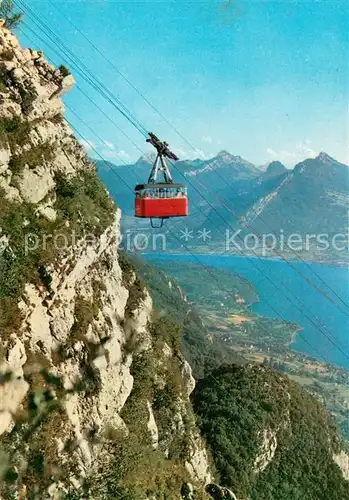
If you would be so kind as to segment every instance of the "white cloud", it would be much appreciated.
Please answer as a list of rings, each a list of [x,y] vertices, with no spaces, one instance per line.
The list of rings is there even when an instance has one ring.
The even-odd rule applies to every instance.
[[[126,161],[130,159],[130,155],[125,151],[123,150],[117,151],[109,149],[106,149],[101,151],[101,156],[102,156],[107,159],[111,160]]]
[[[206,143],[211,144],[212,144],[213,140],[211,136],[202,136],[201,140]]]
[[[317,156],[317,154],[315,151],[314,152],[310,146],[310,142],[309,140],[305,140],[304,143],[301,142],[297,144],[296,148],[299,153],[303,155],[303,154],[308,158],[313,158]]]
[[[277,151],[271,148],[267,148],[266,152],[272,160],[278,160],[285,164],[289,166],[293,166],[296,164],[309,158],[313,158],[317,156],[317,154],[310,146],[310,140],[305,140],[304,142],[300,142],[296,144],[293,152],[285,150]]]
[[[96,147],[95,143],[89,140],[81,140],[80,142],[83,147],[88,151]]]
[[[184,160],[188,158],[188,152],[180,148],[176,148],[176,154],[181,158],[179,159]]]
[[[267,153],[271,156],[275,158],[278,156],[278,153],[273,150],[274,149],[268,148],[267,149]]]
[[[296,162],[297,162],[297,157],[296,153],[287,151],[285,150],[283,150],[278,153],[278,157],[279,161],[280,161],[287,164],[292,164]]]
[[[194,149],[196,150],[191,149],[189,152],[180,148],[176,148],[176,154],[179,156],[180,160],[191,160],[200,159],[202,160],[207,159],[207,156],[203,150],[199,149]]]
[[[196,149],[192,154],[192,159],[198,159],[196,158],[203,159],[207,159],[207,157],[204,151],[200,149]]]
[[[121,150],[118,152],[118,156],[121,158],[125,159],[129,159],[130,157],[130,155],[126,152],[123,150]]]
[[[105,140],[104,141],[103,140],[104,144],[108,149],[115,150],[115,146],[111,143]]]

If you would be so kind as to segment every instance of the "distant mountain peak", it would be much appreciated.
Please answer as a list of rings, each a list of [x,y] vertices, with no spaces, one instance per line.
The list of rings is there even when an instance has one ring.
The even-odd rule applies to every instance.
[[[288,170],[287,169],[284,164],[283,164],[279,161],[272,161],[271,164],[270,162],[265,170],[265,171],[267,175],[271,175],[273,176],[280,175],[286,172]]]
[[[251,163],[238,155],[234,155],[229,152],[226,150],[221,150],[212,160],[218,159],[228,163],[228,162],[241,163]]]
[[[338,163],[337,160],[336,160],[329,155],[325,152],[320,152],[320,154],[314,159],[316,159],[324,163]]]
[[[226,157],[226,156],[230,158],[233,158],[234,156],[226,150],[221,150],[216,156],[217,158]]]
[[[137,161],[136,160],[136,165],[142,163],[146,163],[151,164],[155,161],[156,157],[156,153],[150,152],[152,153],[148,153],[141,155]]]
[[[278,168],[286,169],[286,166],[281,162],[277,160],[270,162],[267,167],[267,169],[271,169]]]
[[[253,164],[244,158],[239,155],[234,155],[225,150],[221,150],[215,157],[208,161],[211,165],[217,163],[220,165],[233,165],[239,168],[245,168],[257,171],[257,169],[254,164]]]
[[[250,162],[239,156],[233,155],[226,150],[222,150],[214,157],[201,162],[194,166],[197,168],[192,168],[185,173],[186,176],[196,176],[200,174],[221,170],[223,175],[235,175],[235,179],[244,177],[257,176],[258,172],[257,168]]]

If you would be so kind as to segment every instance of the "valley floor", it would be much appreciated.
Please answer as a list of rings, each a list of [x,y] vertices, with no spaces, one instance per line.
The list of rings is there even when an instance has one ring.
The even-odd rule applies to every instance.
[[[292,350],[289,346],[293,343],[294,338],[301,329],[298,324],[258,315],[251,311],[249,306],[259,300],[253,288],[247,281],[231,273],[214,268],[209,268],[215,280],[207,281],[202,287],[202,270],[198,265],[182,262],[180,266],[174,261],[158,259],[154,262],[171,277],[175,278],[199,314],[211,337],[212,342],[217,340],[228,349],[232,349],[246,359],[255,363],[263,363],[277,370],[285,373],[319,398],[331,412],[345,440],[349,442],[349,370],[316,360],[309,356]],[[231,293],[226,293],[228,283]]]

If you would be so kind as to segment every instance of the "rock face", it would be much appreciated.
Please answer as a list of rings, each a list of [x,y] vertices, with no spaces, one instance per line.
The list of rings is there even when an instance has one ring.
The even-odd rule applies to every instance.
[[[349,455],[342,450],[340,453],[336,454],[333,455],[333,459],[337,464],[341,470],[344,478],[348,481],[349,481]]]
[[[201,489],[211,478],[205,449],[196,429],[188,397],[194,386],[190,368],[181,355],[175,333],[169,337],[168,330],[156,316],[149,294],[125,259],[118,254],[120,212],[113,204],[96,176],[95,170],[64,120],[61,96],[73,86],[74,78],[51,66],[38,51],[21,48],[16,38],[5,27],[0,27],[0,236],[2,241],[0,260],[0,450],[3,454],[0,474],[12,480],[0,482],[0,498],[8,498],[13,494],[22,499],[33,493],[39,498],[60,498],[68,492],[90,491],[90,498],[131,498],[144,498],[162,488],[169,498],[178,498],[184,480],[194,484],[193,490]],[[142,480],[140,469],[150,456],[157,466],[151,477]],[[108,484],[108,494],[98,488]],[[134,467],[137,478],[126,468]],[[122,473],[117,468],[124,459]],[[102,485],[97,480],[98,475],[103,478]]]
[[[86,161],[83,150],[62,118],[64,107],[60,97],[73,86],[74,80],[71,75],[64,76],[44,59],[41,53],[30,49],[22,49],[17,40],[9,31],[2,27],[0,33],[0,117],[3,130],[9,132],[9,142],[2,140],[0,146],[0,186],[5,192],[5,198],[32,203],[41,203],[53,189],[55,175],[59,172],[63,175],[70,174],[83,168]]]
[[[254,469],[257,474],[264,471],[268,465],[274,458],[277,447],[277,433],[271,430],[272,429],[263,429],[263,439],[259,455],[255,458]]]

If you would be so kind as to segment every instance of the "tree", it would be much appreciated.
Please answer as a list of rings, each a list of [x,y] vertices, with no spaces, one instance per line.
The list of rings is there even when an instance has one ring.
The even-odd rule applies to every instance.
[[[5,27],[11,30],[17,28],[20,24],[22,20],[23,14],[22,12],[15,12],[15,8],[13,0],[0,0],[0,16],[5,22]]]

